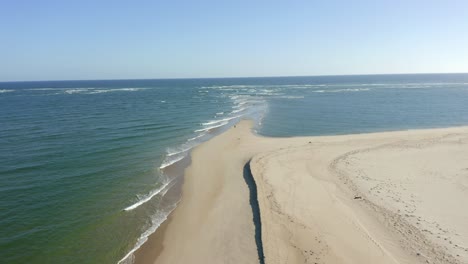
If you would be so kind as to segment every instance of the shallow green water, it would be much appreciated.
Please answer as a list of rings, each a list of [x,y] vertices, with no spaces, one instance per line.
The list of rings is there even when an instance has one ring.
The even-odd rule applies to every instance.
[[[242,118],[247,117],[256,119],[258,133],[270,136],[283,136],[341,134],[413,128],[438,127],[468,124],[468,74],[452,75],[398,75],[217,79],[41,82],[19,83],[0,83],[0,255],[3,263],[116,263],[145,240],[173,208],[177,199],[164,200],[174,183],[170,170],[182,161],[192,147],[223,131]]]

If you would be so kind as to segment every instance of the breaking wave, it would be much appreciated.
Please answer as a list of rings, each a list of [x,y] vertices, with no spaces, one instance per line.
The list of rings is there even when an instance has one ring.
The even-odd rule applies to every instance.
[[[132,205],[125,208],[124,211],[130,211],[135,209],[136,208],[152,199],[153,197],[161,193],[172,181],[170,180],[166,180],[166,182],[164,183],[158,188],[154,190],[149,194],[142,199]]]
[[[132,264],[134,261],[134,253],[147,241],[149,236],[155,232],[159,227],[167,218],[177,206],[177,203],[175,203],[165,210],[161,210],[151,217],[151,224],[148,229],[141,234],[133,248],[121,259],[116,263],[121,264]],[[165,194],[169,188],[167,187],[161,195]]]
[[[368,88],[349,88],[345,89],[335,89],[317,90],[312,92],[319,93],[332,93],[349,92],[356,92],[369,91],[372,89]]]
[[[148,89],[149,88],[115,88],[111,89],[93,88],[75,88],[73,89],[67,89],[63,92],[66,94],[97,94],[113,92],[133,92],[140,91]]]
[[[14,92],[14,90],[8,89],[0,89],[0,93],[5,93]]]

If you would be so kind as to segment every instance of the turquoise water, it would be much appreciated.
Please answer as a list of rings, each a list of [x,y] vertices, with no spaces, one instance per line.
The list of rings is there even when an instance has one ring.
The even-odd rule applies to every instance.
[[[104,263],[131,262],[131,251],[144,242],[146,237],[156,229],[174,207],[179,198],[177,190],[182,168],[189,162],[185,156],[192,147],[223,131],[243,117],[256,119],[258,133],[269,136],[284,136],[341,134],[406,129],[468,125],[468,74],[445,74],[441,75],[389,75],[218,79],[87,81],[0,83],[0,259],[5,263]]]

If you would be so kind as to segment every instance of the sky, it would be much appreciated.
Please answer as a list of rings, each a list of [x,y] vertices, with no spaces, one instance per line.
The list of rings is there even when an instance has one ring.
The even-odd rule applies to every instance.
[[[468,1],[396,0],[316,1],[312,0],[286,1],[238,0],[234,1],[204,0],[191,1],[103,0],[58,1],[46,0],[0,0],[0,81],[107,79],[127,79],[279,76],[341,75],[352,74],[423,73],[468,72]]]

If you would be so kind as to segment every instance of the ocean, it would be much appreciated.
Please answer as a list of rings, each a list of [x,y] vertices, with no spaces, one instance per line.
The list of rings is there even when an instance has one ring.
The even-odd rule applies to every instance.
[[[381,75],[205,79],[70,81],[0,82],[0,263],[132,263],[132,254],[163,221],[175,207],[180,197],[183,170],[190,162],[188,155],[192,148],[229,128],[244,117],[252,119],[256,122],[255,131],[260,135],[278,137],[309,135],[329,135],[468,125],[468,74],[419,74],[415,75]]]

